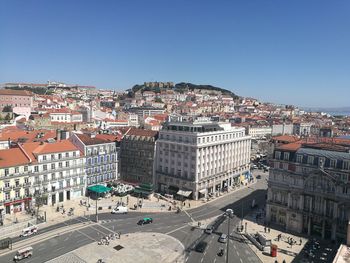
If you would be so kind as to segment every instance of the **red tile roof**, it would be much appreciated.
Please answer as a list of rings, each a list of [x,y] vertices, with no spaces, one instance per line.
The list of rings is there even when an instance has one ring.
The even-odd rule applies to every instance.
[[[18,90],[4,89],[0,89],[0,95],[6,95],[23,96],[32,96],[32,92],[25,90]]]
[[[153,137],[157,136],[158,132],[156,131],[140,129],[135,128],[131,128],[127,133],[126,135],[142,136],[149,137]]]
[[[0,167],[2,168],[16,166],[24,165],[29,164],[29,160],[20,148],[10,148],[12,149],[0,150]]]

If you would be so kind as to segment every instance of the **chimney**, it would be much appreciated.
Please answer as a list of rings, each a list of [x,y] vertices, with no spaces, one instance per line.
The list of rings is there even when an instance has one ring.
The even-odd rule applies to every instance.
[[[59,141],[61,140],[61,133],[60,129],[57,129],[56,132],[56,140]]]
[[[8,147],[10,150],[11,146],[11,141],[9,136],[8,141]]]

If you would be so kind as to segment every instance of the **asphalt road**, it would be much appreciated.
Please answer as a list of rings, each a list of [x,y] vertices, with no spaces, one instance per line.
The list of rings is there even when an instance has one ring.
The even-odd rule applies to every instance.
[[[76,249],[77,248],[93,242],[97,242],[102,237],[115,231],[124,234],[136,232],[158,232],[168,234],[180,240],[186,249],[187,257],[187,262],[225,262],[225,256],[219,258],[216,254],[223,245],[217,241],[220,232],[227,232],[227,219],[218,228],[215,233],[208,235],[201,230],[188,225],[188,222],[202,220],[223,214],[229,208],[233,209],[235,214],[239,217],[250,212],[252,200],[255,199],[258,205],[263,205],[265,202],[266,188],[267,186],[264,174],[254,185],[224,196],[211,202],[204,204],[200,207],[189,210],[187,210],[188,214],[183,212],[177,214],[173,212],[165,213],[149,213],[131,212],[125,215],[120,214],[114,215],[109,213],[99,214],[100,224],[91,226],[64,234],[56,236],[48,240],[32,245],[34,250],[33,255],[30,259],[23,260],[20,262],[44,262]],[[233,231],[230,243],[230,262],[260,262],[254,253],[241,239],[240,235],[236,235]],[[87,219],[83,218],[78,218],[39,231],[45,233],[69,224],[74,224]],[[194,251],[194,246],[203,238],[208,241],[208,246],[204,253],[199,253]],[[143,217],[153,217],[153,223],[141,226],[137,225],[138,220]],[[0,257],[0,262],[12,262],[15,252]],[[237,224],[239,224],[239,220],[237,217],[231,220],[231,229],[235,230]],[[231,261],[231,258],[237,260]]]

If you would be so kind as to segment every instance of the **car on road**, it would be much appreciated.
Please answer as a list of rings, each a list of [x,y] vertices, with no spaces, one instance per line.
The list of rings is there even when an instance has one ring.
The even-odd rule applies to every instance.
[[[257,169],[259,167],[257,165],[253,164],[252,166],[251,164],[251,169]]]
[[[256,178],[257,179],[261,179],[261,175],[257,175]]]
[[[144,218],[140,220],[139,220],[137,224],[139,225],[150,224],[148,223],[153,223],[153,219],[148,217],[146,217]]]
[[[33,248],[31,247],[27,247],[17,251],[16,255],[14,256],[13,261],[16,262],[26,258],[30,258],[32,256],[33,252]]]
[[[112,209],[111,213],[114,214],[127,214],[128,210],[128,208],[123,206],[119,206],[117,207],[113,209]]]
[[[202,253],[204,252],[207,246],[207,242],[203,241],[202,241],[198,243],[195,248],[195,251]]]
[[[221,236],[220,236],[218,241],[222,243],[226,243],[228,239],[228,236],[226,234],[222,233]]]
[[[209,226],[205,229],[205,233],[210,234],[213,232],[213,226]]]

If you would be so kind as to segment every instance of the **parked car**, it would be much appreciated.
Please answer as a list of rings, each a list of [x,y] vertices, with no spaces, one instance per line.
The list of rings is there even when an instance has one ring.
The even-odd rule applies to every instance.
[[[204,252],[207,246],[207,242],[203,241],[202,241],[198,243],[195,248],[195,251],[202,253]]]
[[[213,226],[209,226],[205,229],[205,233],[210,234],[213,232]]]
[[[153,223],[153,219],[151,218],[146,217],[144,218],[140,220],[139,220],[137,224],[139,225],[150,224],[148,223]]]
[[[222,233],[221,236],[220,236],[218,241],[222,243],[226,243],[228,239],[228,236],[226,234]]]
[[[261,175],[257,175],[256,178],[257,179],[261,179]]]
[[[111,213],[114,214],[127,214],[128,210],[128,208],[123,206],[117,206],[119,207],[114,207],[116,208],[112,209]]]

